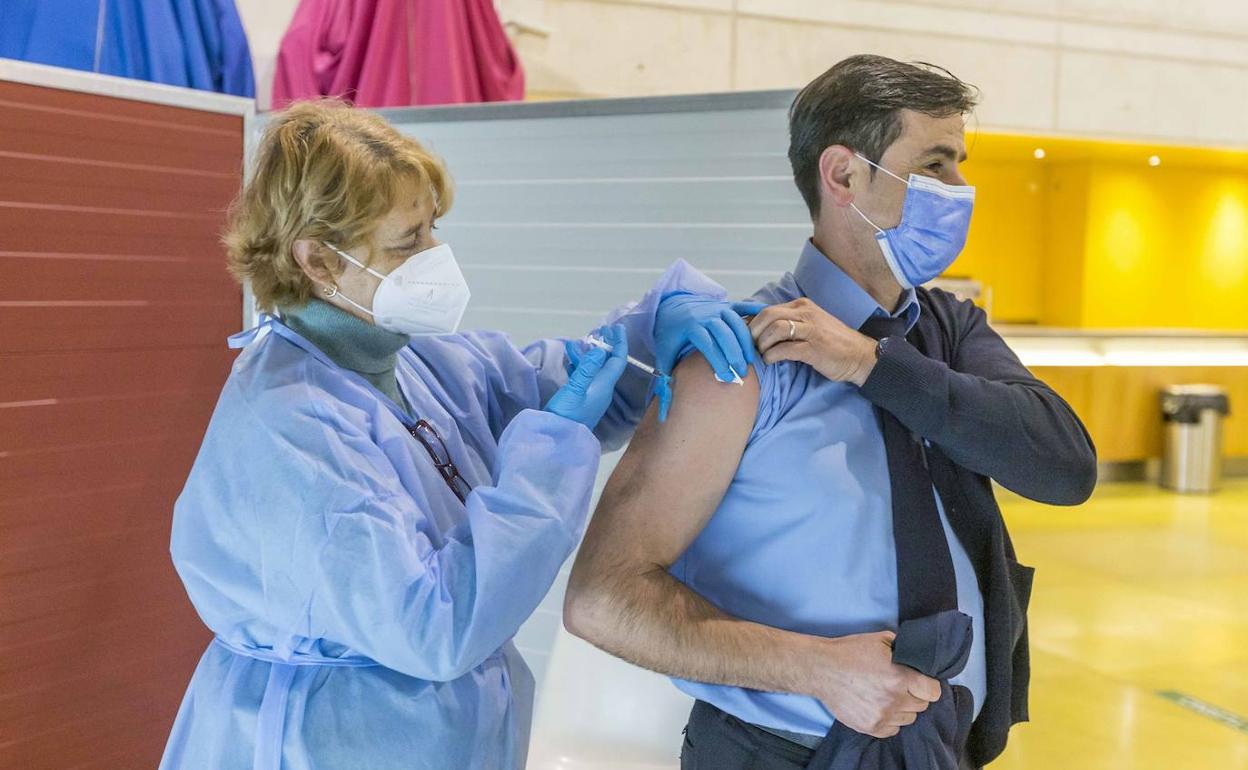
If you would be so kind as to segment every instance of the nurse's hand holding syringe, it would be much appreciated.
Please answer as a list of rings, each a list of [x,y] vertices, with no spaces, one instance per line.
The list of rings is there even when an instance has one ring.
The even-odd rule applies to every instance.
[[[654,378],[654,392],[659,401],[659,419],[661,423],[665,420],[670,405],[672,391],[671,387],[672,377],[658,370],[654,367],[630,355],[626,357],[627,364]],[[614,347],[592,332],[581,339],[589,345],[603,350],[607,352],[613,352]],[[744,381],[734,369],[734,379],[730,381],[740,385],[744,385]]]

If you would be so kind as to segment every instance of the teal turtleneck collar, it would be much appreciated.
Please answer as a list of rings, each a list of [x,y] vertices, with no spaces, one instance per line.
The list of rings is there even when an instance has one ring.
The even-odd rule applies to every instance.
[[[395,370],[398,351],[410,342],[409,336],[386,330],[362,320],[326,302],[314,298],[302,307],[286,307],[281,310],[282,320],[293,330],[312,343],[338,365],[361,375],[396,404],[410,412],[398,388]]]

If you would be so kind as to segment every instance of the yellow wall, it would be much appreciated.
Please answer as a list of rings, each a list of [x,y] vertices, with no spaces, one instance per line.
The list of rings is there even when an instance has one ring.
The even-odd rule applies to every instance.
[[[1206,329],[1248,329],[1248,175],[1219,174],[1200,169],[1131,168],[1095,163],[1091,171],[1085,263],[1084,324],[1095,327],[1192,327]]]
[[[977,187],[976,205],[966,249],[945,275],[980,279],[991,291],[991,310],[996,321],[1021,323],[1032,322],[1040,317],[1042,306],[1041,280],[1045,256],[1049,249],[1045,219],[1047,174],[1044,166],[1033,162],[992,161],[965,168],[968,180]]]
[[[1137,328],[1178,327],[1248,331],[1248,153],[1191,148],[1152,148],[1115,142],[981,134],[971,141],[971,159],[965,166],[966,177],[978,188],[976,210],[966,251],[946,275],[979,279],[990,291],[994,321],[1092,328]],[[1160,166],[1151,167],[1146,160],[1155,152],[1163,158]],[[1044,146],[1045,159],[1034,159],[1033,150]]]
[[[1084,325],[1083,313],[1085,237],[1088,215],[1089,168],[1087,163],[1073,162],[1050,167],[1046,197],[1045,226],[1049,239],[1039,288],[1043,295],[1041,313],[1032,320],[1049,326],[1080,327]]]

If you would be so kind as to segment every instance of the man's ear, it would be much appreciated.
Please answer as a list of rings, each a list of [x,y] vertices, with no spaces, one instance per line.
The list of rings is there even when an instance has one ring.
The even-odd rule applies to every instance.
[[[854,151],[842,145],[833,145],[826,148],[821,154],[819,160],[819,170],[821,201],[840,207],[846,206],[853,201],[854,196],[850,186],[850,180],[854,170]]]
[[[310,239],[298,239],[293,243],[292,250],[293,256],[303,271],[315,285],[328,287],[336,286],[336,276],[327,263],[323,247],[317,241]]]

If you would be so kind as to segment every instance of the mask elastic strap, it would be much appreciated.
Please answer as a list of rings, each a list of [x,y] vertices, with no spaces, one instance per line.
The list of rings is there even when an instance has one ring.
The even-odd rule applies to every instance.
[[[376,315],[369,309],[364,307],[350,298],[346,295],[338,290],[336,286],[332,287],[333,293],[326,296],[329,297],[338,297],[349,304],[362,312],[374,317]]]
[[[381,280],[384,280],[387,276],[372,269],[359,261],[346,252],[340,249],[334,245],[328,242],[322,241],[324,245],[352,264],[362,269]]]
[[[384,281],[386,276],[376,271],[361,263],[349,254],[329,242],[321,241],[324,245],[332,250],[344,259],[380,279]],[[329,297],[339,297],[346,302],[358,310],[375,318],[375,314],[369,309],[356,302],[340,291],[337,286],[332,286],[332,293],[327,295]]]
[[[850,205],[857,214],[880,234],[884,234],[886,232],[877,225],[864,214],[861,211],[855,204],[851,202]]]
[[[909,187],[909,182],[890,171],[879,164],[872,161],[860,153],[855,152],[856,157],[860,159],[906,185]],[[859,215],[864,220],[880,234],[884,234],[885,230],[881,228],[877,225],[858,209],[856,205],[851,202],[851,206]]]
[[[890,171],[881,165],[869,159],[860,153],[855,153],[856,156],[865,162],[906,185],[909,186],[909,182],[901,177]]]

